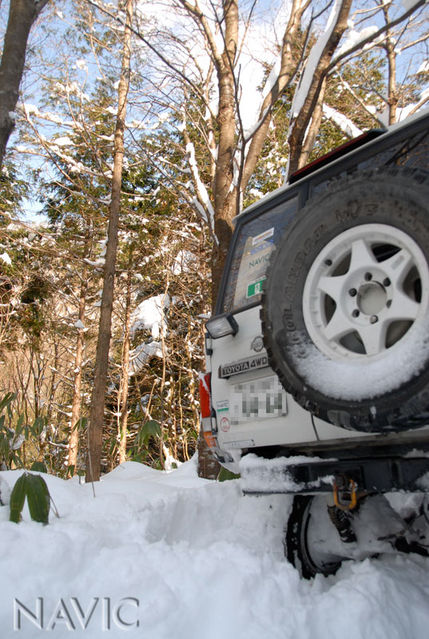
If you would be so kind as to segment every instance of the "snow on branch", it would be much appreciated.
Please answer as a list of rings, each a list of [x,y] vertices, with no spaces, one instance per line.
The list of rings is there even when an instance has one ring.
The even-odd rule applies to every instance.
[[[425,89],[420,95],[420,98],[418,102],[414,103],[402,108],[398,109],[398,121],[402,121],[406,118],[416,113],[429,102],[429,89]]]
[[[337,23],[339,15],[342,9],[343,0],[335,0],[324,31],[319,37],[311,50],[300,82],[293,99],[291,111],[292,118],[297,118],[302,109],[310,89],[313,78],[324,50],[328,42]]]
[[[167,326],[166,314],[171,303],[169,295],[165,293],[147,299],[140,303],[133,313],[131,319],[131,338],[134,338],[136,331],[144,329],[151,331],[151,341],[143,343],[130,352],[130,364],[129,375],[131,376],[137,373],[154,357],[163,358],[163,343],[157,340],[165,334]]]
[[[373,38],[378,31],[378,27],[375,25],[371,25],[373,26],[368,26],[359,31],[352,29],[349,32],[343,45],[338,50],[334,60],[338,57],[349,50],[359,48],[364,41],[366,42],[366,46],[362,46],[359,50],[360,53],[367,48],[374,45]]]
[[[351,138],[356,137],[362,134],[362,130],[359,128],[348,118],[346,116],[335,109],[323,103],[323,113],[325,117],[333,121],[344,134]]]
[[[418,0],[401,0],[401,3],[404,8],[407,12],[411,10],[418,8],[421,4],[422,3]]]
[[[145,365],[154,357],[162,358],[163,354],[161,342],[153,341],[151,342],[141,344],[130,352],[130,356],[129,375],[130,377],[134,375],[144,368]]]
[[[132,315],[131,322],[131,337],[133,338],[137,330],[145,329],[150,330],[154,340],[158,339],[161,333],[164,333],[167,325],[165,316],[170,304],[170,297],[166,294],[161,294],[147,299],[140,303]]]
[[[214,217],[215,215],[213,206],[210,200],[208,192],[200,177],[199,171],[195,155],[195,149],[192,142],[188,141],[186,148],[187,157],[193,178],[197,194],[198,201],[201,205],[200,212],[204,212],[204,217],[211,228],[214,228]]]
[[[63,118],[56,114],[51,112],[41,112],[38,107],[32,104],[28,103],[23,103],[22,108],[25,117],[30,121],[32,115],[39,119],[42,119],[65,127],[74,128],[76,123],[69,121],[65,121]]]

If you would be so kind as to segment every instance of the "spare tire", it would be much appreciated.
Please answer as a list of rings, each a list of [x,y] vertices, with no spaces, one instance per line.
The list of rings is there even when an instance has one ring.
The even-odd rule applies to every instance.
[[[303,406],[317,416],[338,426],[359,431],[396,431],[421,426],[429,421],[429,173],[401,168],[383,168],[336,181],[322,194],[309,201],[286,231],[272,256],[264,289],[261,316],[265,343],[272,368],[276,371],[284,387]]]

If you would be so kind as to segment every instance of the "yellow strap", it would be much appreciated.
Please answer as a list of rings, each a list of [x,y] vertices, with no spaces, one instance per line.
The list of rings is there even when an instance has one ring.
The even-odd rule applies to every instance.
[[[349,481],[348,492],[350,492],[350,497],[349,501],[345,503],[340,499],[338,486],[334,480],[333,486],[333,494],[335,506],[340,509],[345,511],[348,510],[353,510],[357,505],[357,487],[356,482],[350,479]]]

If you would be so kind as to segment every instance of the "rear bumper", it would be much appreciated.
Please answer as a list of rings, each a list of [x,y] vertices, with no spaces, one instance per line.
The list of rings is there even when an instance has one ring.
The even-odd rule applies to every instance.
[[[353,481],[359,491],[371,493],[382,493],[403,490],[411,492],[429,492],[429,457],[419,456],[416,452],[416,456],[396,457],[380,457],[345,459],[340,460],[298,457],[265,459],[252,455],[245,456],[240,463],[241,484],[243,492],[247,494],[306,493],[332,492],[334,483],[339,477]]]

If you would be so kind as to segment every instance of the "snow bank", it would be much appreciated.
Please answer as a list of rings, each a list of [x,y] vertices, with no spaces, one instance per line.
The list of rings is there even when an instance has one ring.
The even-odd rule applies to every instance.
[[[369,639],[426,639],[429,622],[429,561],[421,557],[399,556],[344,565],[336,576],[305,582],[283,558],[283,532],[292,499],[288,496],[242,497],[238,481],[219,483],[198,479],[194,460],[167,474],[132,462],[121,465],[96,485],[94,499],[91,486],[44,475],[61,517],[52,516],[48,527],[30,521],[27,513],[19,525],[8,522],[8,506],[0,507],[1,571],[0,625],[2,638],[36,639],[43,636],[100,638],[143,637],[150,639],[310,639]],[[16,598],[34,614],[38,597],[44,604],[43,630],[38,629],[31,619],[21,615],[21,631],[13,630],[13,605]],[[1,472],[0,476],[12,487],[21,471]],[[89,622],[87,614],[97,597],[98,601]],[[103,627],[103,619],[111,621],[110,631]],[[85,615],[88,622],[85,631],[81,622]]]

